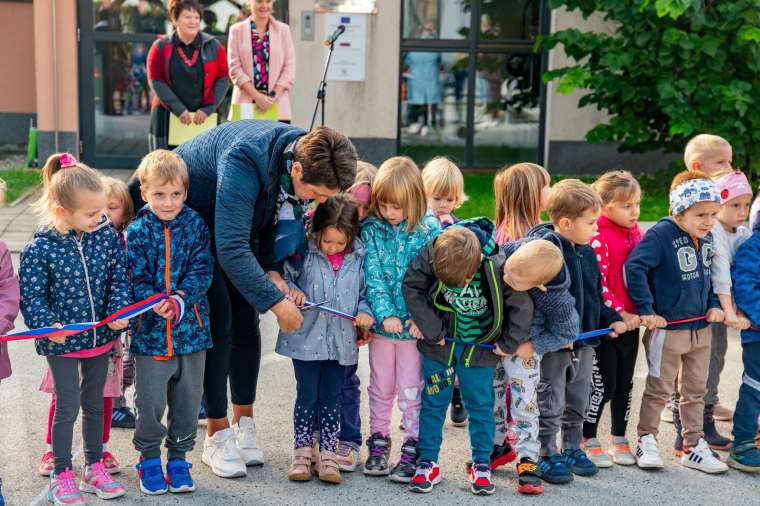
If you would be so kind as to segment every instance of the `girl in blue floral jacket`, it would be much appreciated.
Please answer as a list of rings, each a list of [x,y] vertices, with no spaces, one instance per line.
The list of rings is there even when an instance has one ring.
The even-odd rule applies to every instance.
[[[415,473],[421,394],[423,383],[420,355],[416,347],[416,338],[421,336],[412,320],[404,300],[401,288],[406,269],[427,242],[439,234],[439,224],[432,215],[426,215],[427,201],[419,168],[410,158],[394,157],[383,163],[373,183],[371,203],[372,216],[362,222],[361,240],[365,247],[365,273],[367,288],[367,298],[380,328],[368,345],[371,372],[369,389],[371,437],[368,442],[370,453],[364,467],[364,473],[370,475],[389,475],[393,481],[409,482]],[[399,461],[391,471],[388,461],[390,450],[390,426],[392,406],[397,397],[404,427],[404,440]]]
[[[50,156],[43,171],[44,195],[38,203],[46,221],[22,252],[20,266],[21,310],[28,328],[36,328],[82,322],[96,322],[132,303],[131,290],[127,275],[123,250],[115,230],[104,218],[107,201],[102,179],[95,171],[77,161],[68,153]],[[55,504],[84,504],[80,492],[96,493],[100,498],[111,499],[125,494],[125,488],[110,477],[102,461],[103,405],[103,390],[113,343],[127,324],[127,320],[117,320],[104,327],[67,337],[51,337],[36,340],[37,353],[46,357],[52,375],[57,403],[52,432],[55,469],[50,478],[48,499]],[[80,404],[83,411],[83,430],[85,465],[82,471],[80,491],[73,472],[71,451],[74,422],[79,414]]]

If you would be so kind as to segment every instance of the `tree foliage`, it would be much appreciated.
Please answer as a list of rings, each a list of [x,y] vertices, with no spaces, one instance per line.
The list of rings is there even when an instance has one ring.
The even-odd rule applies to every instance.
[[[596,12],[612,27],[612,33],[583,32],[572,28],[556,32],[539,40],[538,45],[548,50],[560,45],[576,64],[546,72],[544,82],[557,81],[556,92],[563,94],[579,89],[584,92],[578,106],[595,106],[609,113],[610,119],[594,128],[586,134],[587,141],[618,143],[623,151],[641,152],[660,149],[670,152],[682,151],[689,137],[707,131],[727,138],[734,148],[734,164],[741,169],[760,171],[760,0],[549,0],[551,7],[580,11],[585,18]]]

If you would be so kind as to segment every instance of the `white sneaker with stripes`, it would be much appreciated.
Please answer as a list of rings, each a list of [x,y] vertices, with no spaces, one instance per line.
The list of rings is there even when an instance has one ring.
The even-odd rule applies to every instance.
[[[702,471],[709,474],[718,474],[728,471],[727,465],[716,457],[709,447],[707,442],[701,438],[696,446],[689,448],[685,448],[681,460],[682,465],[694,469]]]
[[[635,455],[637,465],[642,469],[662,469],[664,464],[660,456],[655,436],[648,434],[641,437],[637,444]]]

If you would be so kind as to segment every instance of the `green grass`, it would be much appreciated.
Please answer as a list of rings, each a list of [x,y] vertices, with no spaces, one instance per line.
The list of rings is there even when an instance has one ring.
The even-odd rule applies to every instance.
[[[457,216],[464,218],[479,216],[485,216],[491,218],[495,217],[495,201],[493,193],[493,174],[483,173],[471,173],[467,172],[464,176],[465,182],[465,191],[470,198],[456,212]],[[642,176],[638,178],[642,188],[643,195],[640,219],[642,221],[655,221],[668,215],[668,197],[669,183],[671,179],[670,175],[664,173],[653,176]],[[587,176],[582,176],[578,178],[587,183],[593,182],[596,178]],[[552,177],[553,183],[565,178],[578,176],[566,176],[556,175]]]
[[[475,146],[475,165],[479,167],[501,167],[507,164],[523,161],[532,161],[536,159],[537,153],[536,148],[518,148],[503,145],[499,146]],[[465,154],[465,147],[453,145],[417,144],[402,145],[399,154],[412,158],[418,165],[422,166],[428,161],[437,156],[446,156],[459,165],[464,164]]]
[[[6,205],[11,203],[21,196],[24,192],[31,188],[41,184],[41,171],[23,168],[13,168],[5,170],[0,170],[0,177],[6,184]]]

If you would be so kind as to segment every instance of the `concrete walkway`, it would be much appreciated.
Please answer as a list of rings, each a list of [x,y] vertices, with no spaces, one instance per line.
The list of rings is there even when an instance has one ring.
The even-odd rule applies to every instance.
[[[12,252],[17,253],[21,251],[26,244],[30,241],[39,222],[39,217],[36,213],[33,205],[40,195],[41,189],[25,198],[12,207],[0,208],[0,240],[4,241]],[[125,170],[102,170],[104,174],[121,179],[125,181],[130,177],[133,171]]]

